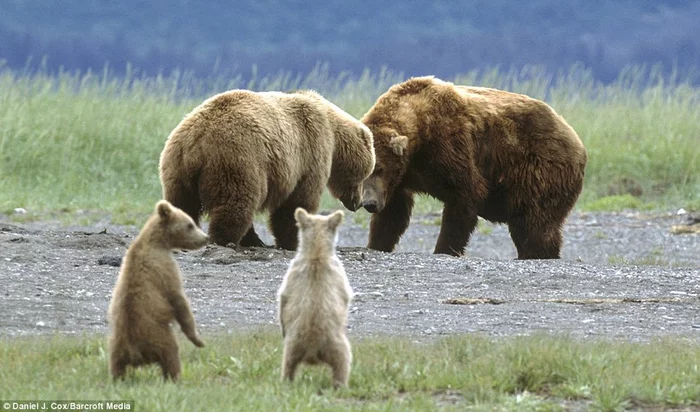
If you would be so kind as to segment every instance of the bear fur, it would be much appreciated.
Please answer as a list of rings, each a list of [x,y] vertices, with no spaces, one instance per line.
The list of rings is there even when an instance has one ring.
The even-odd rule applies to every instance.
[[[224,246],[230,243],[243,246],[265,246],[254,230],[253,221],[256,211],[269,211],[269,225],[277,247],[294,251],[297,246],[297,230],[294,220],[294,211],[298,206],[315,213],[325,187],[351,211],[361,207],[362,181],[371,174],[375,162],[372,135],[362,123],[313,91],[301,91],[292,93],[233,90],[213,96],[189,113],[170,134],[160,158],[160,176],[164,198],[190,215],[199,225],[200,212],[208,212],[210,216],[209,234],[213,242]]]
[[[418,77],[393,86],[377,100],[361,120],[373,133],[376,157],[376,165],[372,175],[364,183],[363,206],[372,213],[368,248],[392,252],[409,223],[414,194],[429,194],[444,203],[441,227],[434,252],[458,256],[462,255],[480,216],[488,221],[507,224],[520,259],[559,258],[562,245],[562,226],[582,190],[587,153],[575,131],[547,104],[527,96],[489,88],[460,86],[431,77]]]
[[[348,384],[352,357],[350,344],[346,335],[346,326],[349,306],[352,296],[352,291],[342,264],[336,254],[337,230],[343,219],[343,211],[338,211],[327,217],[316,215],[309,215],[304,209],[300,208],[295,211],[295,218],[300,229],[298,251],[285,275],[278,293],[279,307],[279,317],[284,343],[282,370],[282,378],[292,381],[299,363],[304,362],[311,364],[326,363],[332,368],[333,387],[345,386]]]
[[[180,271],[172,253],[173,249],[195,250],[208,244],[208,236],[196,226],[189,216],[163,199],[156,204],[155,211],[127,251],[114,290],[108,313],[108,320],[112,330],[109,346],[111,373],[115,379],[123,376],[128,365],[136,366],[152,363],[160,364],[164,379],[177,380],[180,372],[180,363],[176,339],[170,325],[174,319],[179,323],[184,334],[198,347],[205,346],[197,333],[193,315],[183,289]]]

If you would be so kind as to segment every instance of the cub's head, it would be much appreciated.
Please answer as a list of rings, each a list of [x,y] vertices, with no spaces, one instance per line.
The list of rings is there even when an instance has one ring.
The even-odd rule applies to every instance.
[[[383,127],[373,130],[375,146],[376,162],[373,172],[363,183],[362,206],[370,213],[380,213],[390,201],[396,189],[402,182],[408,166],[408,138],[391,128]]]
[[[157,233],[157,238],[161,240],[168,249],[178,249],[195,250],[205,246],[208,242],[208,237],[194,222],[189,215],[165,200],[161,200],[156,205],[153,219],[155,219],[153,230]]]
[[[299,238],[300,242],[299,249],[303,252],[307,250],[317,253],[329,252],[334,248],[337,241],[337,236],[338,228],[343,221],[344,213],[339,210],[328,216],[318,215],[312,215],[302,208],[297,208],[294,215],[299,229]]]
[[[355,211],[362,206],[362,199],[363,181],[371,174],[375,164],[375,154],[372,134],[368,128],[357,120],[347,115],[348,119],[344,123],[346,124],[336,130],[336,146],[329,180],[327,186],[331,195],[339,199],[348,210]]]

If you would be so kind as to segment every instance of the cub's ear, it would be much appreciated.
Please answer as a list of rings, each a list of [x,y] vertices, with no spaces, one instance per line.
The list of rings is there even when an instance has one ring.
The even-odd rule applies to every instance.
[[[408,140],[407,136],[399,135],[400,136],[395,136],[391,138],[389,144],[393,152],[398,156],[403,156],[404,152],[408,146]]]
[[[165,220],[167,219],[172,215],[173,211],[172,206],[169,202],[165,200],[161,200],[156,204],[156,208],[155,208],[160,218]]]
[[[342,223],[344,215],[343,211],[339,210],[328,216],[328,227],[333,230],[337,229],[338,226]]]
[[[297,223],[299,227],[305,227],[308,225],[309,219],[309,215],[306,210],[300,207],[295,210],[294,216]]]

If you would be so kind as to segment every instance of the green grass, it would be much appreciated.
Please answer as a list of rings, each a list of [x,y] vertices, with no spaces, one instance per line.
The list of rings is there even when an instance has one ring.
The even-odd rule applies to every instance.
[[[332,391],[329,369],[303,366],[293,384],[280,381],[281,339],[277,330],[264,330],[208,338],[206,348],[199,350],[183,340],[181,347],[183,373],[178,383],[163,383],[156,366],[130,371],[125,382],[112,383],[107,370],[106,338],[97,336],[71,337],[26,337],[0,340],[0,399],[86,400],[113,399],[135,400],[137,410],[325,410],[433,410],[439,408],[455,410],[561,410],[564,402],[575,402],[596,410],[615,411],[631,405],[662,406],[700,406],[700,344],[684,340],[661,340],[648,343],[630,343],[607,341],[579,341],[571,338],[547,336],[495,338],[465,335],[425,342],[399,338],[368,338],[353,342],[354,361],[349,388]]]
[[[623,195],[617,195],[601,197],[588,203],[586,209],[589,211],[619,211],[631,209],[641,209],[650,206],[644,204],[640,199],[629,194],[625,194]]]
[[[241,78],[197,80],[185,73],[177,73],[169,77],[140,77],[131,72],[121,80],[105,73],[61,73],[54,76],[19,73],[0,67],[0,213],[12,214],[14,208],[23,207],[30,212],[24,219],[59,210],[70,213],[85,209],[112,213],[117,221],[135,221],[134,215],[147,214],[161,193],[157,170],[159,156],[167,136],[185,114],[210,94],[233,88],[251,88],[256,90],[314,88],[356,117],[360,117],[389,86],[403,79],[403,75],[385,71],[374,73],[366,72],[354,79],[347,75],[331,76],[323,65],[306,76],[281,75],[259,78],[243,84]],[[581,67],[552,77],[536,67],[528,67],[518,71],[473,72],[454,77],[457,83],[498,87],[546,99],[577,131],[589,151],[585,187],[578,204],[581,209],[614,210],[621,208],[672,208],[700,209],[700,110],[700,90],[685,80],[665,77],[656,70],[634,67],[621,73],[618,81],[609,85],[598,84]],[[634,182],[642,191],[641,198],[613,192],[614,201],[607,198],[616,182]],[[419,197],[416,206],[417,213],[439,212],[442,204],[427,197]],[[327,193],[322,204],[325,209],[342,208]]]

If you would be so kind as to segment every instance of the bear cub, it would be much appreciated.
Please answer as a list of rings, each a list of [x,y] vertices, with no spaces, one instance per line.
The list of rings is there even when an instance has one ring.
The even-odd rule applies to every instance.
[[[159,363],[164,379],[177,380],[181,370],[176,339],[170,325],[174,319],[179,323],[184,334],[198,347],[205,346],[196,330],[194,318],[183,289],[180,271],[172,253],[174,249],[196,250],[208,244],[208,236],[197,227],[188,215],[165,200],[161,200],[156,204],[154,212],[127,251],[120,270],[109,309],[108,318],[112,331],[109,347],[111,373],[115,379],[122,377],[128,365],[135,367],[146,364]]]
[[[279,303],[279,317],[284,343],[284,349],[282,367],[282,378],[293,381],[297,366],[302,362],[310,364],[327,363],[332,369],[333,387],[347,386],[349,378],[352,357],[350,344],[346,334],[346,326],[349,306],[352,296],[352,291],[342,264],[336,254],[337,230],[343,219],[343,211],[337,211],[329,216],[311,215],[301,208],[297,208],[294,215],[299,229],[299,246],[295,257],[291,262],[278,293]]]

